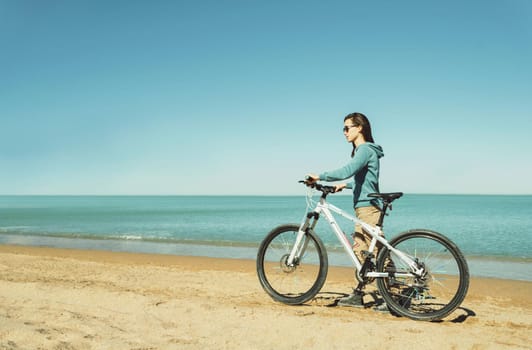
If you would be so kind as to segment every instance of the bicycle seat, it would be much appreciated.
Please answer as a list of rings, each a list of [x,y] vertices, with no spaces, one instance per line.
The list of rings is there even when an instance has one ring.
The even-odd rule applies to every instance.
[[[384,203],[390,204],[391,203],[396,199],[397,199],[403,196],[403,193],[401,192],[395,192],[391,193],[374,193],[368,194],[369,197],[380,198],[382,199]]]

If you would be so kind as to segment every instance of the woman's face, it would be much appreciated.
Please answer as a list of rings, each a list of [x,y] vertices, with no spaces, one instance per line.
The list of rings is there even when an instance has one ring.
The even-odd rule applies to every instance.
[[[344,135],[346,138],[347,142],[355,142],[356,139],[362,136],[361,132],[362,128],[361,126],[354,126],[353,122],[349,119],[347,119],[344,123],[344,127],[343,129]]]

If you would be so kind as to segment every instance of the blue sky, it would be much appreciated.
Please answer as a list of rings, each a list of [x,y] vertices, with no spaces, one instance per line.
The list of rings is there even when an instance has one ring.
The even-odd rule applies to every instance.
[[[122,1],[0,1],[0,194],[303,194],[303,189],[295,182],[309,172],[317,173],[341,166],[348,160],[351,149],[342,135],[343,116],[354,111],[365,113],[372,122],[374,137],[386,152],[381,164],[381,190],[426,193],[532,194],[532,97],[532,2],[527,0],[489,1]]]

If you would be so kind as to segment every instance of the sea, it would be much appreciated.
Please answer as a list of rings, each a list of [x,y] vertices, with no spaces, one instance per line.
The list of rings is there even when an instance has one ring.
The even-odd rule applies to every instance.
[[[308,209],[307,196],[9,196],[0,196],[0,244],[4,244],[69,248],[246,259],[255,259],[259,244],[269,231],[280,224],[301,222]],[[406,194],[393,203],[393,209],[385,219],[384,231],[388,239],[408,229],[423,228],[440,232],[456,243],[466,257],[472,276],[532,281],[532,195],[458,195]],[[327,247],[330,265],[353,266],[326,222],[322,219],[315,229]],[[353,213],[351,196],[335,195],[328,198],[331,203],[349,212]],[[346,233],[353,233],[353,224],[339,217],[339,224]]]

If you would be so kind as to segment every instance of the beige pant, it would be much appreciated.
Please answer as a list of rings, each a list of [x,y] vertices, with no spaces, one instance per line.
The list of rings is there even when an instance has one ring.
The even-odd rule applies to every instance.
[[[362,229],[362,228],[358,223],[355,226],[354,242],[353,249],[355,253],[359,260],[363,263],[366,257],[361,254],[362,250],[368,251],[371,240],[372,237]],[[363,207],[355,208],[355,213],[358,218],[366,223],[375,226],[378,222],[381,212],[378,207],[372,206]],[[378,242],[373,252],[376,258],[382,244]]]

